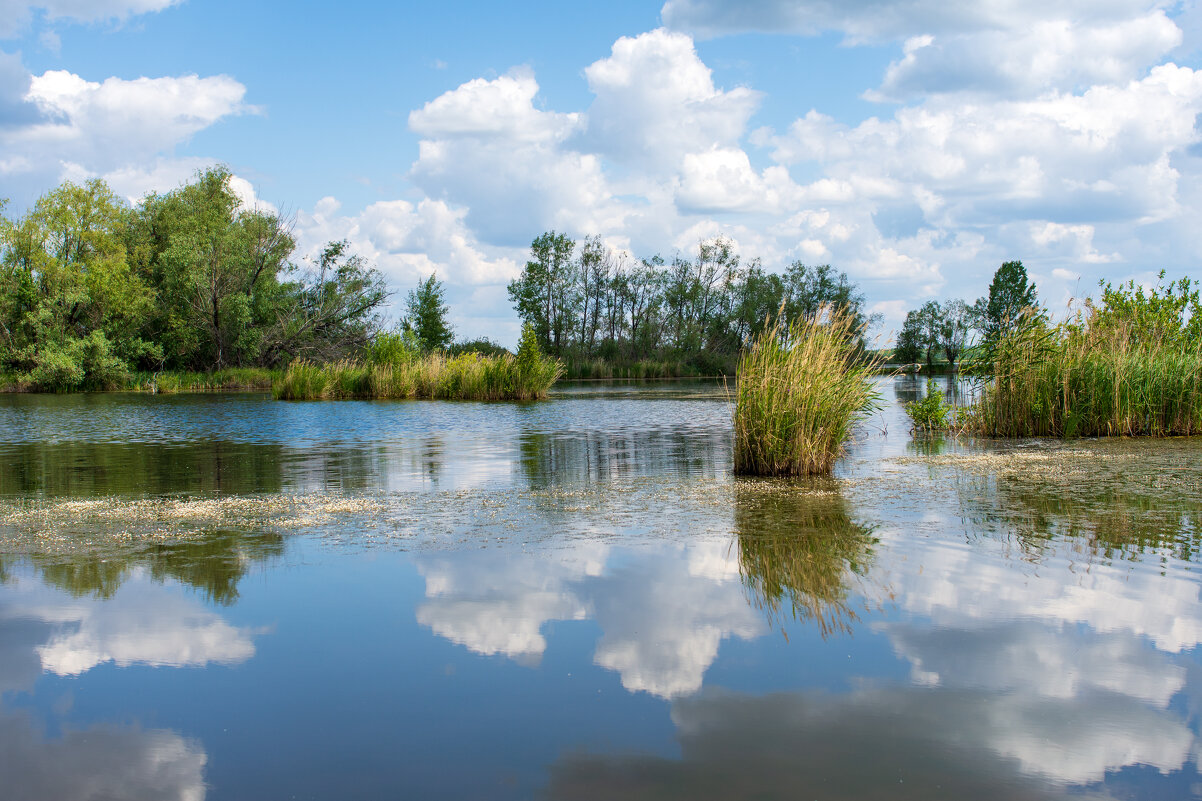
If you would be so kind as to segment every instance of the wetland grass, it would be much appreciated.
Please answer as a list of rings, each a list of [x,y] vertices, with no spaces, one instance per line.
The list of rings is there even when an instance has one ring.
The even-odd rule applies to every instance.
[[[450,357],[441,353],[384,363],[362,362],[348,360],[321,365],[305,361],[294,362],[272,386],[274,398],[294,400],[334,399],[391,399],[526,400],[543,398],[562,372],[559,362],[539,356],[524,359],[507,354],[488,356],[473,352]]]
[[[778,321],[757,338],[739,360],[735,396],[735,473],[751,475],[805,475],[829,473],[844,447],[855,422],[876,407],[879,401],[872,379],[877,366],[873,358],[864,359],[858,346],[860,331],[851,317],[840,314],[820,314],[817,320],[799,320],[788,326]]]
[[[992,373],[983,384],[974,403],[957,426],[966,433],[994,437],[1165,436],[1202,434],[1202,343],[1168,345],[1159,340],[1133,336],[1121,327],[1093,331],[1088,325],[1049,327],[1031,318],[999,342],[995,353]]]

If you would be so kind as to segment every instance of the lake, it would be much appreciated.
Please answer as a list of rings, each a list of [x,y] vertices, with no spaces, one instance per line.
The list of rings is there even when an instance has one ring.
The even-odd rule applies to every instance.
[[[290,403],[255,394],[153,396],[130,394],[0,396],[0,797],[15,799],[527,799],[895,799],[1202,798],[1202,605],[1198,569],[1202,539],[1202,439],[992,442],[912,437],[901,404],[922,392],[916,378],[880,378],[886,408],[866,422],[829,480],[746,480],[731,475],[731,408],[721,383],[562,384],[542,403],[345,402]]]

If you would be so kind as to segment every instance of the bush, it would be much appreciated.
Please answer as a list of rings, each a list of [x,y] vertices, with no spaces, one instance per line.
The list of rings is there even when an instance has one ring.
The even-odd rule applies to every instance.
[[[115,389],[125,385],[129,377],[129,372],[124,361],[114,354],[110,343],[102,331],[95,330],[86,338],[71,340],[64,345],[54,345],[45,347],[33,357],[34,366],[24,377],[23,381],[34,391],[63,392],[82,389],[93,390],[106,390]]]
[[[926,386],[926,393],[924,397],[917,401],[905,404],[905,409],[912,421],[915,429],[930,431],[948,429],[953,408],[945,402],[944,394],[933,379],[928,379]]]
[[[738,362],[734,421],[736,474],[789,475],[830,473],[836,458],[841,454],[855,422],[878,406],[880,400],[871,380],[878,363],[858,357],[861,332],[849,315],[823,313],[814,319],[801,319],[786,328],[778,321],[756,339]]]
[[[85,376],[84,369],[71,354],[60,349],[44,349],[36,358],[37,364],[24,378],[32,390],[47,392],[61,392],[75,390],[82,384]]]
[[[450,356],[457,356],[467,353],[477,353],[484,356],[500,356],[510,353],[507,349],[487,338],[482,337],[473,340],[454,343],[446,350]]]
[[[375,364],[385,364],[392,365],[413,363],[420,355],[420,347],[411,332],[407,331],[396,330],[379,332],[368,346],[368,362]]]

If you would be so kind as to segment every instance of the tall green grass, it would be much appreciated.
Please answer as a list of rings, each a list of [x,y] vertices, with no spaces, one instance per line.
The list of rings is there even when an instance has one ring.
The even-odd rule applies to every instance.
[[[1039,316],[1029,315],[1012,332],[1001,338],[992,355],[992,374],[981,384],[975,401],[958,425],[963,432],[994,437],[1166,437],[1202,433],[1202,342],[1171,345],[1132,336],[1122,326],[1092,327],[1087,319],[1070,325],[1048,326]]]
[[[845,446],[855,422],[878,407],[879,397],[872,385],[877,360],[863,356],[858,347],[860,331],[850,316],[824,313],[814,320],[801,319],[786,327],[780,321],[764,330],[738,362],[734,419],[736,473],[758,475],[800,475],[829,473]]]
[[[992,355],[991,374],[985,379],[971,408],[961,419],[959,428],[968,433],[995,437],[1160,436],[1202,434],[1202,343],[1167,345],[1160,341],[1133,336],[1122,326],[1091,326],[1088,319],[1054,327],[1030,314],[1014,330],[999,341]]]
[[[154,373],[141,371],[130,374],[126,389],[167,394],[193,392],[241,390],[269,390],[280,373],[266,368],[223,368],[210,373],[198,372],[164,372]]]
[[[510,354],[487,356],[473,352],[450,357],[440,353],[383,363],[343,361],[320,365],[305,361],[294,362],[272,386],[274,398],[300,400],[373,398],[388,399],[523,400],[542,398],[559,377],[562,369],[558,361],[541,357],[519,359]]]

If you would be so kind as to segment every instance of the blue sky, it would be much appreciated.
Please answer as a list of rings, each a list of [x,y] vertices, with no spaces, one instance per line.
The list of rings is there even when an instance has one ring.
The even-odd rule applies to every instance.
[[[548,228],[603,238],[637,257],[690,251],[703,238],[728,235],[742,255],[779,270],[793,260],[833,264],[858,280],[890,329],[926,298],[979,297],[1000,261],[1021,258],[1053,306],[1109,280],[1199,273],[1202,73],[1198,73],[1198,15],[1192,4],[1149,0],[1009,0],[950,8],[933,0],[819,2],[674,0],[665,3],[389,3],[297,4],[140,0],[0,0],[0,193],[17,213],[62,180],[102,177],[129,199],[176,186],[205,164],[229,164],[248,203],[267,204],[294,218],[302,256],[330,238],[347,238],[386,273],[400,296],[433,269],[447,283],[456,330],[513,343],[518,329],[504,292],[532,238]]]

